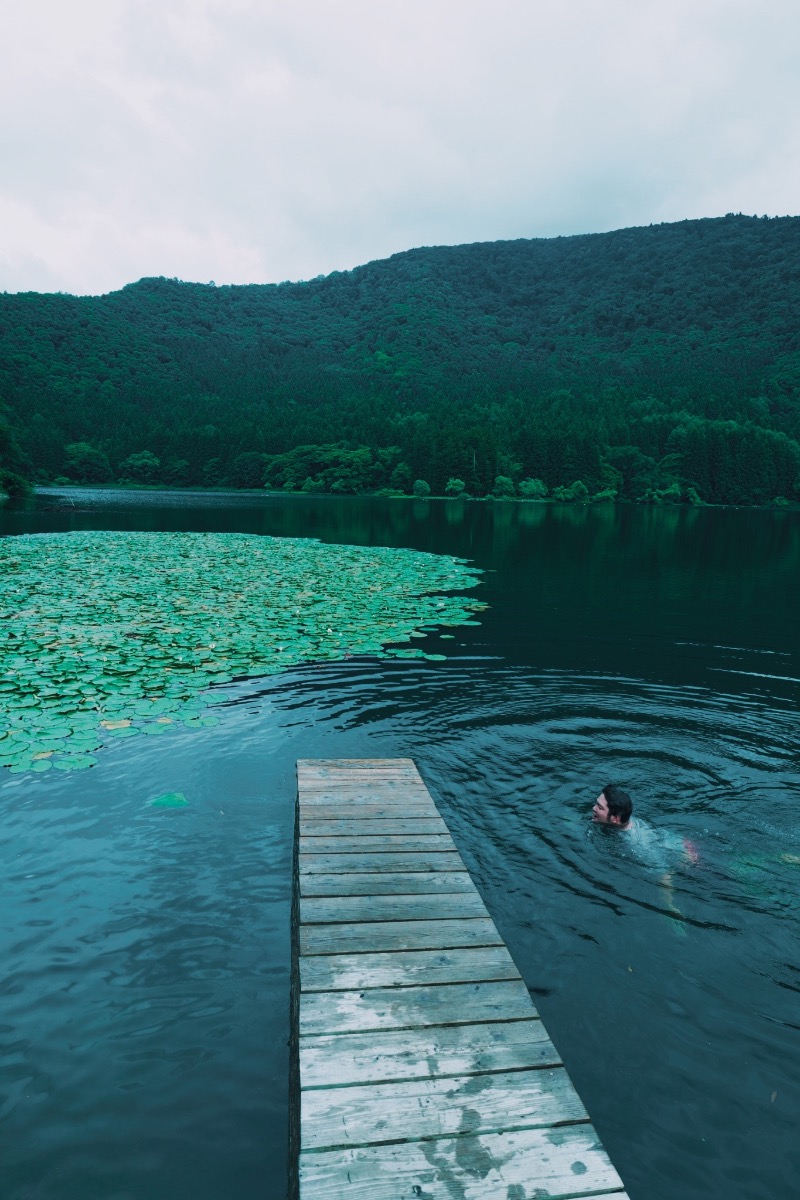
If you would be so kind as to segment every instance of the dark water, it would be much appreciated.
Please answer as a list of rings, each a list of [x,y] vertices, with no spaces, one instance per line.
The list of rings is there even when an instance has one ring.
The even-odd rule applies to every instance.
[[[633,1200],[780,1200],[798,1195],[800,1084],[800,761],[797,714],[800,673],[800,521],[797,515],[754,511],[610,509],[214,495],[42,494],[27,510],[0,510],[2,534],[90,528],[230,530],[415,547],[471,557],[488,572],[482,594],[492,607],[453,641],[430,640],[448,662],[349,662],[301,670],[220,693],[223,719],[219,727],[116,742],[89,773],[0,778],[0,1044],[0,1197],[15,1200],[245,1200],[285,1196],[290,868],[296,757],[413,755],[446,818]],[[675,866],[672,894],[613,837],[587,823],[598,788],[613,779],[631,790],[640,816],[695,843],[700,862]],[[151,797],[174,789],[191,799],[185,810],[148,809]]]

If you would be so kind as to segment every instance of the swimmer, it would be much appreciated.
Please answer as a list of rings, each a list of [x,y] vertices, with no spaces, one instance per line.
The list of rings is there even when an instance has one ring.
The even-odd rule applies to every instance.
[[[593,807],[593,820],[598,823],[612,826],[622,831],[630,831],[633,822],[632,813],[633,806],[630,796],[619,787],[613,784],[608,784],[600,793]]]
[[[670,854],[670,840],[668,835],[658,835],[654,829],[641,819],[633,817],[633,804],[630,795],[617,785],[609,784],[604,787],[596,799],[592,811],[592,821],[624,834],[627,842],[635,856],[643,863],[659,872],[659,882],[663,892],[665,906],[673,918],[683,921],[683,915],[674,902],[672,878],[670,863],[677,856],[674,848]],[[696,864],[699,860],[699,854],[695,846],[685,838],[680,842],[682,855],[691,863]],[[686,932],[681,925],[680,932]]]

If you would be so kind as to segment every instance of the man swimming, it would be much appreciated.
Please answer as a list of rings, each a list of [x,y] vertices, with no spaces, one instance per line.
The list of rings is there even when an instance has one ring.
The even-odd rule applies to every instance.
[[[617,785],[610,784],[603,788],[595,803],[593,809],[593,820],[598,823],[610,825],[623,831],[629,831],[632,824],[632,802],[630,796]]]
[[[617,785],[609,784],[604,787],[595,801],[592,811],[592,821],[626,834],[626,844],[640,862],[658,872],[666,909],[674,917],[682,919],[683,915],[674,902],[672,878],[672,867],[682,856],[691,862],[697,862],[698,858],[695,848],[687,839],[679,839],[673,834],[659,834],[647,823],[633,816],[633,805],[630,795]]]

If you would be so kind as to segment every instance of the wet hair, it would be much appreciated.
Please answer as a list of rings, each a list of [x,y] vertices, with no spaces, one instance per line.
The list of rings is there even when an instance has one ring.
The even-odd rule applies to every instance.
[[[619,819],[620,824],[625,825],[630,820],[633,808],[632,801],[629,795],[617,785],[610,784],[602,789],[602,794],[605,798],[608,808],[609,816]]]

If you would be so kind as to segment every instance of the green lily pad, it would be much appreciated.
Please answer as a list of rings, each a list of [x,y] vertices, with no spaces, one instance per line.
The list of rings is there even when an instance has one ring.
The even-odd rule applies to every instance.
[[[185,795],[180,792],[171,792],[162,795],[148,802],[148,807],[161,808],[178,808],[187,806],[189,802]]]
[[[312,540],[224,534],[75,531],[67,534],[25,535],[0,539],[0,578],[13,579],[13,601],[3,610],[4,627],[14,638],[14,650],[4,656],[0,693],[1,762],[16,771],[31,769],[32,754],[53,750],[52,765],[62,769],[115,738],[163,732],[177,722],[187,729],[209,728],[218,721],[207,709],[220,699],[219,684],[276,673],[301,663],[338,661],[358,655],[423,659],[424,651],[407,648],[410,640],[443,628],[474,623],[481,604],[457,594],[476,585],[480,573],[459,559],[403,549],[325,545]],[[99,729],[101,723],[124,722],[126,726]]]
[[[57,758],[52,765],[56,768],[63,771],[80,770],[88,769],[96,764],[97,760],[94,756],[88,755],[68,755]]]

